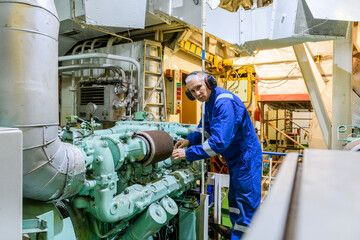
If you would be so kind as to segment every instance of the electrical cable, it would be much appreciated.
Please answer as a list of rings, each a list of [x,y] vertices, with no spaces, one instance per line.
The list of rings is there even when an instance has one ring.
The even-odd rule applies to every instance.
[[[210,193],[212,192],[207,191],[207,194],[210,195],[211,202],[208,208],[211,208],[214,204],[214,198],[212,194]]]
[[[238,72],[243,69],[243,71],[247,73],[248,74],[252,74],[252,72],[249,72],[245,67],[244,65],[237,70],[233,70],[229,73],[227,78],[226,81],[226,89],[232,92],[236,92],[235,91],[240,85],[240,76]],[[245,106],[247,110],[251,106],[253,98],[253,94],[254,88],[253,84],[251,80],[250,81],[248,80],[250,83],[250,96],[249,103]],[[234,81],[228,88],[227,86],[227,81]],[[236,77],[235,79],[232,79],[231,76],[232,73],[235,73]],[[237,84],[237,85],[235,88],[234,85]]]
[[[291,74],[293,73],[294,75],[293,71],[296,69],[300,72],[301,72],[299,68],[297,66],[293,67],[285,77],[278,79],[280,80],[275,80],[270,82],[269,80],[261,80],[260,78],[259,83],[263,84],[267,84],[269,85],[273,84],[277,84],[279,85],[269,87],[261,86],[261,88],[269,89],[276,88],[284,84],[288,81],[290,80],[286,79],[290,76],[292,76]]]

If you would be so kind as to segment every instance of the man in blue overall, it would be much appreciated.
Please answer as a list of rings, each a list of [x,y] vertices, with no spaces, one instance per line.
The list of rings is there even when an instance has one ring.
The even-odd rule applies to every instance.
[[[201,120],[197,131],[191,133],[186,140],[181,140],[175,144],[175,148],[172,154],[173,160],[182,159],[186,159],[189,161],[204,159],[220,154],[225,158],[230,174],[230,185],[228,197],[229,203],[229,213],[233,226],[231,233],[231,239],[240,239],[246,226],[249,226],[251,219],[260,203],[261,193],[262,150],[250,118],[246,108],[240,99],[231,92],[217,86],[215,78],[211,76],[206,72],[192,72],[185,80],[187,88],[186,95],[192,100],[196,99],[206,103],[205,108],[205,142],[201,144],[201,131],[202,125]]]

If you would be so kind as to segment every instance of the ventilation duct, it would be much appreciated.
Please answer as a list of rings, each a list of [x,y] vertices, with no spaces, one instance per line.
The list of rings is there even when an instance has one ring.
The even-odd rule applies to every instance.
[[[335,9],[329,2],[325,3],[327,8],[325,12],[332,12],[332,18],[318,18],[312,14],[314,10],[320,0],[273,0],[273,3],[267,6],[245,10],[241,7],[237,10],[239,6],[239,1],[222,1],[220,6],[224,7],[224,9],[219,7],[213,10],[206,6],[206,32],[236,46],[241,50],[252,54],[255,50],[284,47],[306,42],[332,40],[341,39],[345,39],[348,26],[347,18],[341,18],[345,15],[338,12],[345,13],[354,14],[355,11],[343,11],[352,5],[338,2]],[[158,0],[152,0],[149,6],[149,11],[161,14],[162,17],[170,20],[189,24],[201,29],[201,6],[202,2],[196,5],[193,1],[181,0],[176,1]],[[311,2],[311,10],[306,2]],[[355,2],[351,0],[346,0],[345,3]],[[225,9],[235,12],[226,11]],[[358,18],[358,14],[354,17]],[[338,18],[334,18],[335,14]],[[223,6],[230,5],[230,7]]]
[[[53,1],[31,0],[16,1],[0,0],[0,104],[0,126],[16,127],[22,130],[23,134],[23,197],[46,201],[61,198],[65,198],[76,194],[82,186],[85,178],[85,164],[80,150],[72,145],[61,143],[57,135],[58,131],[58,95],[57,66],[58,38],[59,22]]]
[[[255,50],[261,49],[285,47],[305,42],[320,41],[342,39],[346,37],[348,22],[344,21],[314,18],[305,0],[274,0],[273,4],[267,6],[246,11],[242,9],[240,11],[240,42],[239,46],[251,54]]]

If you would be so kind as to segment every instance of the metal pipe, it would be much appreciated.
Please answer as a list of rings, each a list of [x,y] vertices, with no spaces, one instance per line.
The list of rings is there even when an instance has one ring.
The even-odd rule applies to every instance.
[[[80,64],[78,65],[71,65],[58,67],[58,71],[61,72],[74,71],[86,69],[107,68],[119,69],[120,72],[120,67],[119,65],[111,64]],[[125,77],[122,73],[122,77],[125,78]]]
[[[269,166],[270,164],[269,169],[269,175],[268,173],[269,177],[269,183],[268,192],[272,191],[271,190],[271,182],[272,178],[271,180],[272,174],[272,160],[273,156],[271,154],[270,159],[270,161]]]
[[[99,41],[106,41],[109,39],[105,38],[96,38],[96,40],[95,38],[91,44],[91,48],[90,49],[91,51],[94,50],[95,45],[96,47],[95,43]]]
[[[202,71],[205,71],[205,39],[206,31],[205,33],[206,23],[206,0],[203,0],[202,3]],[[205,189],[205,185],[204,166],[204,160],[201,160],[201,170],[202,174],[201,181],[201,193],[204,194],[206,193]],[[205,140],[205,124],[204,126],[205,118],[205,101],[202,105],[202,142],[206,141]]]
[[[76,82],[75,72],[72,72],[71,81],[71,87],[69,89],[70,93],[71,91],[72,100],[71,104],[72,108],[72,114],[75,115],[76,115]],[[77,53],[76,52],[80,47],[81,49],[82,45],[75,46],[72,52],[73,55]],[[72,61],[72,65],[76,64],[75,63],[75,61]]]
[[[91,58],[102,58],[115,60],[119,61],[123,61],[132,63],[136,68],[138,72],[138,74],[137,78],[138,78],[137,82],[139,83],[137,85],[139,88],[141,80],[140,73],[140,64],[135,59],[127,57],[110,54],[98,53],[89,53],[87,54],[83,54],[67,56],[63,56],[58,58],[58,60],[59,62],[64,61],[80,59]],[[137,110],[139,110],[139,104],[137,107]]]
[[[209,199],[207,193],[205,179],[205,168],[204,166],[205,162],[203,158],[201,161],[201,185],[200,204],[201,208],[200,213],[201,218],[202,218],[200,225],[201,226],[199,230],[199,239],[208,239],[208,201]],[[203,0],[202,3],[202,70],[205,71],[205,37],[206,33],[205,29],[206,23],[206,0]],[[205,106],[206,102],[203,102],[202,107],[202,142],[206,141],[205,140]]]
[[[287,156],[288,153],[283,153],[275,152],[271,152],[263,151],[262,154],[265,155],[269,155],[273,156],[271,155],[280,156]],[[301,154],[299,154],[299,157],[303,157],[303,155]]]
[[[86,46],[91,47],[91,43],[90,45],[86,45],[91,42],[93,41],[91,40],[86,40],[82,45],[80,54],[83,54],[85,52],[85,48]],[[83,80],[84,76],[84,72],[85,71],[81,70],[80,75],[80,80]],[[84,61],[82,60],[80,60],[80,64],[84,64]],[[75,96],[76,86],[74,90],[73,88],[74,94]],[[74,105],[74,109],[75,107],[75,101],[73,102]],[[92,60],[91,58],[90,60]],[[75,98],[73,99],[75,100]]]
[[[5,1],[0,0],[0,38],[2,42],[0,49],[0,125],[11,127],[18,126],[23,132],[23,176],[23,197],[46,201],[69,197],[77,193],[82,186],[85,178],[85,163],[80,150],[74,146],[63,143],[57,138],[58,112],[58,98],[57,65],[59,20],[56,11],[54,1],[9,0]]]
[[[145,28],[147,29],[134,30],[130,32],[131,34],[131,36],[133,36],[145,34],[151,33],[160,30],[167,30],[179,28],[185,28],[186,26],[180,23],[172,22],[171,25],[166,24],[162,24],[150,27]]]
[[[109,54],[110,52],[110,50],[114,42],[117,38],[118,37],[113,37],[109,38],[107,42],[106,53]]]

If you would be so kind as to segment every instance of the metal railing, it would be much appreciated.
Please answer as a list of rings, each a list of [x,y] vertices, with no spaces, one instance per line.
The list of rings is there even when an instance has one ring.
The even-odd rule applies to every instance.
[[[262,178],[269,179],[269,183],[268,192],[270,192],[271,188],[271,183],[272,179],[275,179],[275,177],[272,177],[272,164],[275,163],[280,163],[284,162],[282,160],[278,161],[273,161],[273,156],[286,156],[287,154],[287,153],[269,152],[264,151],[262,152],[263,156],[263,164],[265,162],[269,162],[269,171],[267,175],[264,175],[263,171],[262,174]],[[270,156],[269,160],[265,160],[265,158],[264,156]],[[301,154],[299,154],[299,157],[303,157],[303,155]]]

